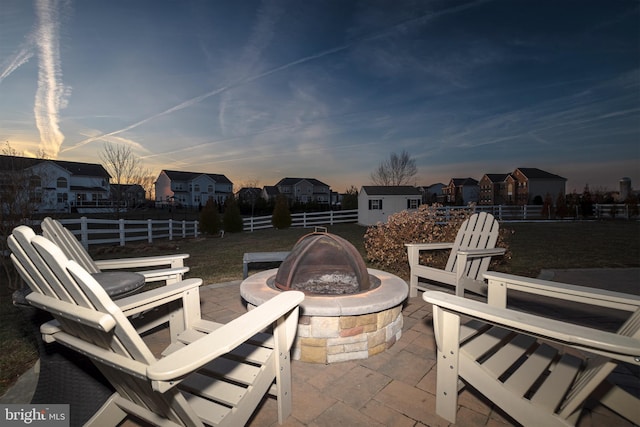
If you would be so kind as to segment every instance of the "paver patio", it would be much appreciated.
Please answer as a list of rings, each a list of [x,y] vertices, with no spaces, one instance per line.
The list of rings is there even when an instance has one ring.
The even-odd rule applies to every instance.
[[[402,338],[390,349],[368,359],[323,365],[292,361],[293,387],[293,413],[285,422],[284,426],[449,426],[448,422],[435,414],[435,343],[431,321],[431,307],[421,299],[421,292],[417,298],[409,298],[403,310],[404,322]],[[246,309],[239,292],[239,281],[201,287],[202,313],[204,318],[225,323],[244,313]],[[459,399],[458,426],[505,426],[514,424],[505,414],[473,390],[464,389]],[[583,427],[596,426],[631,426],[631,424],[602,406],[598,405],[586,411],[578,425]],[[250,422],[250,426],[277,426],[277,411],[274,399],[265,398]],[[153,351],[160,351],[168,341],[168,329],[163,329],[145,338]],[[632,384],[638,381],[637,377],[621,372],[622,380]],[[122,425],[131,427],[142,425],[133,420],[128,420]]]

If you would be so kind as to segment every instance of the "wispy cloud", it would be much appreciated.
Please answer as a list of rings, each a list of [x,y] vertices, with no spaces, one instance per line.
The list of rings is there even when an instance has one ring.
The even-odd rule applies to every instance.
[[[433,13],[430,12],[419,17],[406,20],[352,39],[344,43],[297,59],[252,75],[247,73],[254,70],[262,49],[265,47],[265,40],[269,40],[274,30],[276,21],[281,11],[278,7],[267,7],[260,10],[259,20],[243,53],[243,59],[249,59],[254,66],[245,68],[245,72],[233,75],[237,79],[226,85],[185,101],[175,106],[132,124],[124,128],[85,139],[65,148],[60,151],[65,152],[74,150],[93,142],[117,135],[134,129],[151,121],[161,117],[187,108],[200,103],[211,97],[227,92],[227,91],[303,64],[323,58],[349,49],[356,44],[384,37],[398,31],[404,31],[408,25],[432,20],[443,16],[458,13],[493,0],[477,0]],[[223,102],[219,113],[223,115],[227,108],[226,102]],[[224,118],[219,116],[220,123],[225,127]]]
[[[64,86],[61,80],[62,75],[61,68],[59,39],[60,21],[59,13],[63,5],[56,0],[37,0],[35,6],[37,26],[34,36],[38,55],[39,66],[38,79],[38,85],[35,98],[34,109],[35,121],[40,134],[41,146],[45,153],[52,158],[57,158],[61,146],[65,138],[59,126],[59,111],[65,107],[70,89]]]
[[[33,47],[30,42],[28,43],[20,49],[17,53],[3,64],[2,65],[2,71],[0,74],[0,83],[17,69],[21,66],[28,62],[33,55]]]

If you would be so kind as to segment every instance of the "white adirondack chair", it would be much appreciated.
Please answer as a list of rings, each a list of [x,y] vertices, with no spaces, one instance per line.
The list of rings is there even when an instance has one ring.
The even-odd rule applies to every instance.
[[[631,295],[498,273],[487,273],[489,298],[488,304],[439,292],[424,292],[423,299],[433,305],[434,330],[437,343],[437,388],[436,413],[455,424],[460,380],[477,390],[524,426],[560,426],[575,425],[581,414],[586,398],[597,397],[600,402],[636,425],[640,425],[640,400],[636,397],[606,379],[619,363],[627,363],[637,368],[640,364],[640,297]],[[506,308],[507,289],[570,301],[627,311],[632,314],[616,334]],[[464,324],[460,318],[471,319]]]
[[[98,426],[118,425],[129,413],[153,425],[174,426],[240,426],[245,424],[267,392],[277,397],[280,424],[291,412],[291,380],[289,352],[297,329],[298,307],[305,295],[296,291],[285,292],[227,324],[223,325],[200,319],[199,279],[190,279],[118,300],[113,302],[93,277],[76,262],[68,259],[58,247],[43,236],[38,236],[27,226],[19,226],[9,238],[12,261],[33,292],[26,297],[29,303],[52,314],[56,319],[41,326],[44,341],[60,343],[88,356],[117,390],[86,424]],[[160,305],[166,305],[172,309],[172,316],[180,318],[184,326],[159,360],[155,357],[126,317]]]
[[[482,212],[472,215],[462,223],[454,242],[450,243],[407,243],[408,259],[410,266],[410,286],[409,297],[416,297],[418,289],[423,291],[428,289],[419,282],[419,278],[455,287],[455,295],[464,296],[464,291],[467,290],[486,295],[486,286],[482,275],[487,271],[492,256],[505,254],[505,249],[495,247],[498,238],[499,226],[498,222],[490,213]],[[420,252],[428,250],[442,250],[449,249],[450,253],[445,269],[439,269],[420,264]]]
[[[57,220],[47,217],[42,221],[41,226],[44,236],[56,244],[68,258],[74,260],[90,273],[99,273],[104,270],[113,270],[161,267],[142,271],[135,271],[144,276],[146,282],[164,281],[168,284],[179,282],[190,269],[184,265],[184,259],[188,258],[189,254],[180,254],[144,257],[138,257],[104,260],[93,260],[86,250],[70,230],[66,228]]]

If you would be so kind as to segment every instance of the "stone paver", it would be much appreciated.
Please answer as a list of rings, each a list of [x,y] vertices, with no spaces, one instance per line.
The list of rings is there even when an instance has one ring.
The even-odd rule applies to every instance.
[[[292,361],[293,386],[293,412],[283,425],[291,427],[306,426],[385,426],[404,427],[449,426],[448,422],[435,414],[436,372],[436,349],[431,320],[431,309],[420,296],[408,300],[403,309],[404,321],[402,336],[393,347],[368,359],[336,363],[327,365]],[[204,317],[224,324],[245,312],[246,308],[239,295],[239,280],[224,285],[206,286],[201,289],[202,311]],[[475,391],[466,389],[460,393],[457,426],[500,427],[513,425],[513,420]],[[632,425],[598,404],[584,415],[578,425],[582,427],[611,426],[628,426]],[[275,399],[266,397],[248,424],[252,427],[278,427]],[[156,355],[169,341],[167,330],[163,329],[144,338]],[[621,371],[620,378],[631,386],[640,387],[637,374]],[[127,420],[121,425],[129,427],[141,426],[135,420]],[[565,278],[569,272],[563,271],[562,279],[571,282]]]

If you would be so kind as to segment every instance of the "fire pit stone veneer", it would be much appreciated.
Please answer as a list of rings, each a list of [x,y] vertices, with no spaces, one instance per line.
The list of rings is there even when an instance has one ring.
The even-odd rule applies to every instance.
[[[297,331],[297,338],[292,349],[292,359],[314,363],[329,363],[367,358],[388,349],[400,338],[403,324],[402,305],[408,294],[408,287],[405,281],[392,274],[380,270],[368,269],[368,274],[381,282],[378,286],[363,292],[347,295],[307,295],[301,306],[301,314]],[[260,305],[282,291],[274,285],[277,268],[252,275],[243,281],[240,288],[242,297],[246,300],[250,308]]]

